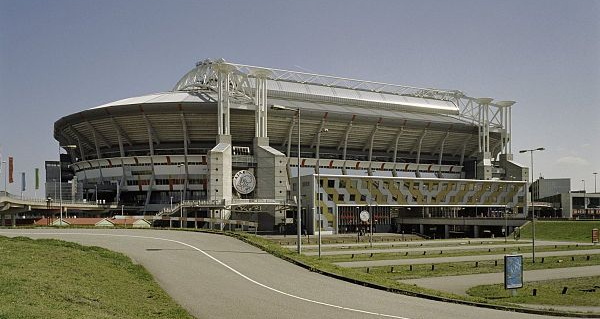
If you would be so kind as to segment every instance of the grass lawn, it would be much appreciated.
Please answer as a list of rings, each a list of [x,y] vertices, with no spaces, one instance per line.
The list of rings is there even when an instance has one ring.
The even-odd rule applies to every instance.
[[[369,273],[392,280],[400,280],[432,277],[462,275],[466,275],[486,273],[500,273],[504,271],[504,262],[500,260],[496,262],[492,261],[466,262],[444,263],[435,263],[432,271],[432,264],[425,264],[413,265],[412,268],[408,265],[403,265],[376,267],[369,267]],[[553,269],[558,268],[600,265],[600,256],[594,255],[589,260],[584,256],[576,256],[544,257],[544,263],[541,263],[541,258],[536,258],[537,262],[535,264],[531,262],[532,258],[524,258],[524,270]],[[368,272],[366,267],[355,268],[363,272]],[[575,267],[573,271],[577,271]]]
[[[523,288],[518,289],[518,296],[511,297],[509,291],[504,289],[503,285],[487,285],[474,287],[468,290],[469,295],[516,303],[523,303],[553,305],[580,306],[600,306],[600,276],[588,277],[533,282],[526,283]],[[563,287],[567,287],[566,293],[562,295]],[[537,290],[536,296],[532,295],[533,289]]]
[[[466,247],[466,249],[470,248],[472,250],[445,250],[439,247],[439,250],[427,251],[394,252],[386,253],[363,253],[336,255],[323,255],[322,259],[326,260],[333,263],[342,262],[360,261],[381,260],[415,259],[424,258],[447,257],[463,256],[486,255],[493,255],[515,253],[527,253],[532,251],[531,246],[525,247],[506,247],[478,249],[475,247]],[[576,244],[570,245],[544,246],[536,246],[536,252],[547,252],[573,250],[582,250],[593,249],[593,246],[576,246]]]
[[[543,240],[548,240],[569,241],[591,243],[592,229],[596,228],[600,229],[600,220],[596,221],[535,221],[536,235],[536,239]],[[530,240],[532,231],[531,223],[527,223],[521,230],[521,238]]]
[[[96,247],[90,247],[62,241],[44,239],[34,240],[22,237],[8,238],[0,236],[0,308],[0,318],[51,318],[55,319],[70,318],[193,318],[164,292],[142,266],[133,264],[129,258],[122,254]]]

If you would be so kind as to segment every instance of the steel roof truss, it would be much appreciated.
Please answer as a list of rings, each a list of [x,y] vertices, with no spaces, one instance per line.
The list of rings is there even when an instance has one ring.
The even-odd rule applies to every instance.
[[[148,136],[150,139],[150,143],[152,148],[152,140],[154,140],[157,145],[160,145],[160,138],[156,131],[152,125],[150,121],[145,113],[142,113],[142,115],[146,124],[147,128]],[[154,155],[153,153],[152,151],[152,155]]]

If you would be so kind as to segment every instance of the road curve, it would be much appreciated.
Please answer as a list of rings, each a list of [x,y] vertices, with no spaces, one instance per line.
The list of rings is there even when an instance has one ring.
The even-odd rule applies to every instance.
[[[102,247],[126,254],[145,267],[171,296],[194,316],[198,318],[369,318],[487,318],[553,318],[542,316],[518,313],[507,313],[502,311],[434,301],[401,295],[355,285],[311,272],[270,255],[250,245],[226,236],[202,233],[161,230],[70,229],[26,229],[22,230],[2,229],[0,236],[25,236],[33,238],[54,238]]]

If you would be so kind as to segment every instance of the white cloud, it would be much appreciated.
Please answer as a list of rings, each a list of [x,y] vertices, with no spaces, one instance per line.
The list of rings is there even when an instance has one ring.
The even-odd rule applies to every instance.
[[[588,166],[589,162],[585,159],[580,157],[574,156],[566,156],[558,159],[557,159],[556,163],[558,164],[562,164],[580,166]]]

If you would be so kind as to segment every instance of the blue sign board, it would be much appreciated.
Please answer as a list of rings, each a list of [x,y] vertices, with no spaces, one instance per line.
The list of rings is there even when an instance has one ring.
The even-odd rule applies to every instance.
[[[504,272],[504,279],[505,289],[523,288],[523,255],[504,255],[504,263],[505,267]]]

